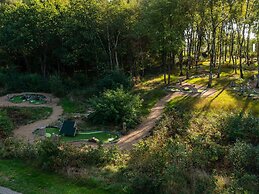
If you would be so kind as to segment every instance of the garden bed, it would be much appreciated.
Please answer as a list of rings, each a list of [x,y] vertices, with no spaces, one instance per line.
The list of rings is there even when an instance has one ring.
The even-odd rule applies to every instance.
[[[43,95],[35,94],[24,94],[22,95],[17,95],[10,98],[9,101],[13,103],[17,103],[17,104],[19,103],[28,102],[32,104],[39,105],[39,104],[43,104],[47,103],[47,97]]]

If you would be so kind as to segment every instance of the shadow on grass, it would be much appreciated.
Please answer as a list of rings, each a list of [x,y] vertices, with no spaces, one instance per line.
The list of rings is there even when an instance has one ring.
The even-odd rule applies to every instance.
[[[190,126],[192,118],[196,115],[193,114],[194,107],[195,105],[199,100],[200,98],[189,94],[184,96],[178,97],[169,102],[167,106],[163,117],[161,121],[157,127],[156,127],[155,131],[157,131],[163,128],[167,128],[168,130],[169,136],[173,136],[180,135],[182,136],[186,134],[187,130]]]

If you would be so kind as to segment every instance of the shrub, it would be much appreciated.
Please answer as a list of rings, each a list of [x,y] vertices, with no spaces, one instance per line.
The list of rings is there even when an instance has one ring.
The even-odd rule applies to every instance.
[[[235,177],[232,183],[230,188],[230,192],[228,193],[259,193],[259,181],[257,176],[251,174],[245,173],[245,174],[239,177]]]
[[[112,71],[106,75],[104,75],[104,77],[97,82],[97,87],[99,91],[103,91],[108,89],[111,90],[113,90],[122,87],[125,89],[128,89],[132,87],[132,82],[130,78],[126,76],[123,72],[116,71]]]
[[[15,158],[16,159],[23,159],[27,160],[36,159],[37,154],[37,150],[34,144],[26,143],[21,140],[17,139],[10,137],[12,138],[7,138],[1,143],[0,144],[0,158],[7,159],[11,158],[11,159]]]
[[[191,157],[191,150],[189,150],[185,143],[179,142],[168,138],[162,134],[154,134],[154,137],[148,139],[138,144],[131,153],[131,157],[128,163],[128,168],[125,169],[125,176],[129,182],[132,190],[138,193],[194,193],[212,193],[215,187],[215,182],[212,176],[203,171],[193,168]]]
[[[76,73],[73,77],[74,82],[76,83],[77,87],[84,87],[88,86],[89,82],[89,80],[87,76],[85,74],[81,73]]]
[[[138,114],[142,105],[142,100],[140,100],[139,96],[136,96],[124,91],[123,89],[117,89],[115,90],[108,90],[106,91],[99,97],[92,98],[90,101],[91,107],[92,107],[94,111],[90,116],[93,122],[98,123],[104,124],[105,123],[114,123],[120,126],[123,122],[127,122],[127,126],[132,126],[137,123],[138,118]]]
[[[253,149],[252,145],[242,142],[237,141],[231,148],[230,148],[228,156],[229,161],[234,169],[235,170],[239,173],[241,173],[245,171],[246,169],[250,167],[252,161]]]
[[[15,71],[10,71],[3,73],[3,77],[1,74],[1,82],[4,83],[4,86],[7,92],[21,92],[25,91],[44,92],[48,92],[49,90],[49,86],[48,81],[41,76],[37,74],[25,74],[19,73]]]
[[[85,146],[82,148],[75,147],[69,144],[63,144],[60,142],[54,142],[49,139],[45,139],[47,140],[42,141],[37,145],[38,155],[38,161],[40,166],[45,169],[52,170],[67,169],[71,167],[81,168],[87,166],[103,166],[107,164],[114,164],[121,161],[121,157],[120,152],[116,149],[107,149],[102,147],[94,148],[89,147]]]
[[[104,166],[104,165],[113,163],[114,164],[118,163],[121,159],[121,155],[118,149],[110,148],[112,149],[108,149],[101,147],[97,147],[99,148],[87,148],[82,154],[82,160],[84,164],[94,166]]]
[[[0,139],[1,137],[5,137],[9,135],[10,135],[14,127],[12,122],[11,119],[10,119],[5,111],[1,111],[0,109]]]
[[[61,97],[65,95],[66,93],[66,89],[64,85],[63,84],[62,79],[58,76],[51,76],[49,80],[50,84],[50,88],[51,92],[52,93],[58,97]]]
[[[50,139],[45,139],[47,140],[41,141],[38,145],[38,161],[42,167],[42,168],[46,169],[53,170],[60,168],[62,165],[61,161],[62,163],[63,161],[59,159],[60,151],[60,142],[54,142]]]
[[[223,130],[226,135],[228,141],[232,142],[236,142],[238,140],[245,141],[249,143],[251,143],[255,145],[259,143],[259,119],[250,114],[246,115],[240,115],[234,114],[222,121],[222,126]]]

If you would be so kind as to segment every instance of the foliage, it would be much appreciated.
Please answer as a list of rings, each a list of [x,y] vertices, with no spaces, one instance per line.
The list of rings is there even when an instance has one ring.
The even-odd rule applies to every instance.
[[[51,76],[49,81],[50,83],[50,89],[53,94],[59,97],[61,97],[65,95],[67,91],[63,83],[61,78],[58,76]]]
[[[0,139],[3,138],[7,137],[11,135],[13,129],[22,125],[26,125],[27,124],[47,117],[52,113],[52,109],[50,108],[41,108],[43,107],[35,108],[21,108],[10,107],[6,108],[0,108]]]
[[[210,175],[203,171],[193,168],[191,157],[191,152],[185,144],[168,138],[162,132],[149,139],[144,142],[141,142],[132,152],[128,167],[125,171],[127,179],[129,180],[134,191],[141,193],[190,193],[192,190],[198,193],[209,193],[214,190],[215,184],[213,179]]]
[[[252,158],[252,153],[253,153],[252,149],[253,149],[251,145],[241,142],[236,142],[233,147],[230,148],[229,153],[229,161],[231,161],[231,163],[235,170],[239,171],[237,172],[242,172],[246,169],[250,167],[251,167],[250,162]]]
[[[108,90],[103,93],[100,97],[96,97],[91,99],[90,102],[93,112],[90,116],[93,122],[102,124],[105,123],[113,123],[118,125],[122,125],[123,122],[126,122],[127,126],[130,127],[137,123],[138,119],[138,115],[141,107],[142,101],[139,97],[126,92],[122,89],[117,89],[115,90]]]
[[[0,139],[9,135],[10,135],[13,129],[13,124],[11,120],[8,116],[6,112],[7,111],[4,111],[0,110]]]
[[[259,119],[253,115],[249,114],[250,115],[230,115],[227,120],[225,120],[221,123],[226,126],[222,126],[229,142],[234,142],[240,139],[247,142],[257,145],[259,142]],[[227,122],[227,125],[223,124]]]
[[[34,145],[30,144],[31,143],[26,143],[21,140],[19,140],[11,137],[3,140],[3,142],[0,142],[1,147],[0,148],[0,158],[3,159],[11,159],[15,158],[16,159],[18,158],[24,160],[29,160],[36,159],[37,154],[37,150]]]
[[[123,72],[118,71],[114,71],[107,74],[97,82],[97,87],[100,91],[109,90],[114,90],[121,87],[125,89],[126,90],[131,88],[132,87],[132,83],[130,77],[126,76]]]
[[[22,92],[26,91],[43,92],[49,92],[49,86],[48,81],[41,76],[37,74],[33,74],[25,73],[26,74],[19,73],[15,71],[9,71],[7,72],[3,72],[1,75],[0,80],[3,85],[3,87],[6,91],[7,92]]]

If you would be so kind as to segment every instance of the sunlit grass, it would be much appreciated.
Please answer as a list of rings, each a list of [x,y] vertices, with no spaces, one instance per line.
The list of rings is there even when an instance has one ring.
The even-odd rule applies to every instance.
[[[187,97],[189,98],[189,102],[192,104],[187,106],[192,106],[192,110],[195,111],[202,111],[206,112],[213,111],[221,110],[230,111],[237,111],[245,113],[251,113],[257,116],[259,116],[259,102],[258,100],[254,100],[249,98],[240,96],[231,91],[222,89],[222,91],[218,91],[217,93],[210,97],[203,98],[195,97]],[[182,104],[189,103],[186,101],[186,97],[178,97],[170,102],[168,106],[175,106],[173,105],[180,103],[182,100]]]
[[[93,194],[93,193],[100,194],[117,193],[121,193],[118,191],[110,191],[106,189],[104,185],[85,180],[85,184],[80,184],[76,179],[72,180],[67,179],[62,176],[49,172],[44,172],[36,168],[29,164],[25,164],[25,163],[21,161],[9,160],[0,160],[0,185],[5,186],[17,191],[28,194],[44,194],[48,193],[57,194],[72,194],[76,193]]]

